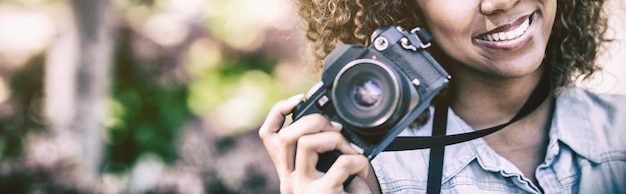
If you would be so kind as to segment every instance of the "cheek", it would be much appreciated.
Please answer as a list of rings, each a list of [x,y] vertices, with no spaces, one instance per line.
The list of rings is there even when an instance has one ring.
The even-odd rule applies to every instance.
[[[468,8],[461,6],[435,6],[431,8],[426,7],[428,11],[424,12],[426,21],[431,31],[443,34],[450,35],[456,34],[459,35],[464,32],[467,31],[470,25],[472,16],[471,12]]]
[[[473,7],[470,0],[463,1],[453,0],[426,0],[424,1],[420,1],[420,7],[422,7],[422,13],[424,13],[425,19],[430,29],[433,33],[438,33],[444,35],[460,35],[470,29],[470,25],[473,17]]]
[[[546,10],[544,13],[544,17],[545,19],[543,29],[544,35],[545,37],[549,37],[551,33],[555,20],[557,9],[557,5],[556,1],[549,1],[549,2],[546,6]]]
[[[442,49],[447,54],[456,58],[461,56],[462,54],[461,50],[469,50],[464,48],[472,45],[472,40],[471,33],[473,17],[474,16],[472,8],[476,6],[469,5],[472,1],[453,1],[446,0],[442,1],[420,1],[426,23],[429,31],[434,38],[436,42]]]

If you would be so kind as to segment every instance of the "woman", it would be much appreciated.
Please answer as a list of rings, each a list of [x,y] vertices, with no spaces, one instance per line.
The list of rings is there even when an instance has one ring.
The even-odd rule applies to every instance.
[[[298,3],[300,16],[307,22],[307,37],[312,41],[315,53],[320,62],[337,44],[369,44],[368,36],[378,27],[398,25],[408,29],[419,26],[427,29],[433,37],[434,47],[431,51],[435,57],[453,76],[447,97],[451,100],[447,123],[447,134],[463,133],[495,126],[506,122],[516,115],[542,77],[544,72],[548,74],[553,92],[529,115],[493,134],[467,142],[446,146],[441,191],[445,193],[508,193],[517,192],[546,193],[626,193],[626,129],[626,96],[595,94],[573,86],[573,81],[579,77],[586,78],[600,69],[594,62],[606,29],[606,20],[600,12],[605,1],[507,0],[432,0],[346,1],[342,0],[312,1],[305,0]],[[329,121],[319,114],[308,115],[283,128],[284,119],[301,99],[300,95],[278,102],[270,112],[259,133],[277,169],[281,182],[281,193],[340,193],[344,191],[342,183],[351,173],[359,176],[346,188],[360,191],[402,193],[425,192],[428,174],[429,149],[421,150],[381,153],[370,163],[360,154],[360,148],[353,146],[340,135],[341,124]],[[325,174],[315,171],[318,153],[339,149],[343,154]],[[400,136],[428,136],[432,127],[432,119],[420,126],[407,128]]]

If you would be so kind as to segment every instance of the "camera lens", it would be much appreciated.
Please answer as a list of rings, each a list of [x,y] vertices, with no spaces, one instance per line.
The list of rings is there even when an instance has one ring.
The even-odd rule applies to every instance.
[[[373,142],[380,138],[407,112],[408,108],[407,104],[410,100],[411,89],[409,88],[409,82],[403,77],[399,76],[397,71],[379,61],[370,59],[357,59],[345,65],[342,70],[338,73],[334,83],[331,97],[335,107],[337,114],[354,132],[358,134],[364,139],[369,139]]]
[[[379,101],[382,96],[382,92],[380,87],[376,82],[371,79],[365,79],[365,80],[361,82],[355,87],[353,96],[358,104],[366,107],[370,107],[374,105]]]

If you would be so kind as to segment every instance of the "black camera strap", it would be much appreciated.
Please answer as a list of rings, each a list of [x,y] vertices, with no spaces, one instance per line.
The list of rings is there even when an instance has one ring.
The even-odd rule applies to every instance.
[[[445,145],[438,145],[432,147],[430,151],[429,167],[427,183],[427,193],[440,193],[442,178],[443,163],[444,157]],[[436,103],[433,123],[432,134],[433,136],[437,136],[446,135],[447,126],[448,110],[449,102],[446,100],[441,101],[443,102]]]
[[[449,101],[445,99],[435,104],[435,111],[434,115],[432,136],[426,136],[398,137],[384,150],[385,152],[394,151],[401,151],[431,148],[430,155],[427,188],[427,193],[440,193],[441,185],[444,154],[445,146],[471,140],[488,135],[500,130],[513,123],[525,117],[538,108],[551,92],[550,80],[547,72],[544,72],[542,78],[520,110],[509,122],[493,127],[466,133],[450,135],[446,135]]]

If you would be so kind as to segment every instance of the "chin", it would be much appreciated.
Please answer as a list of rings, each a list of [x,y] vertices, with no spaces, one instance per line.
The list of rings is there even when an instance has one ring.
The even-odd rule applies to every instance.
[[[501,75],[502,77],[511,78],[522,78],[529,75],[533,75],[541,72],[543,66],[542,64],[544,56],[543,52],[532,52],[525,55],[516,57],[510,57],[507,59],[495,61],[491,62],[493,69],[491,69],[493,73]]]
[[[508,68],[501,68],[495,69],[492,73],[498,76],[507,79],[505,78],[512,79],[518,79],[523,78],[529,76],[533,76],[540,75],[542,71],[543,67],[539,61],[538,65],[528,65],[528,63],[520,64],[512,64],[505,66]]]

